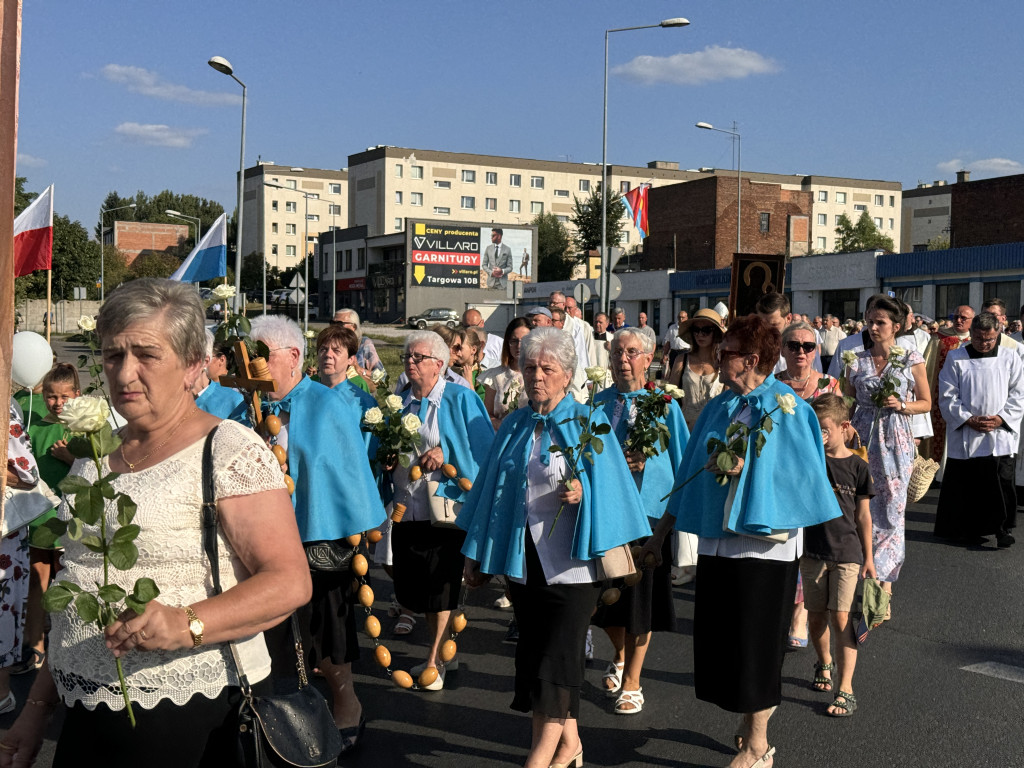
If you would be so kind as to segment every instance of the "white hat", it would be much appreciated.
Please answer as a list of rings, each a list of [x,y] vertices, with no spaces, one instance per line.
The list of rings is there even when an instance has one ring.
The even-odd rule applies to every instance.
[[[728,318],[729,311],[727,306],[722,302],[718,302],[713,308],[724,320]]]

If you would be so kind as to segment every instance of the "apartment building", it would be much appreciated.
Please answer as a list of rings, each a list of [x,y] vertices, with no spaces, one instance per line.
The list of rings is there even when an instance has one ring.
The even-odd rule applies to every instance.
[[[902,218],[903,222],[901,231],[900,252],[927,251],[930,243],[942,239],[948,240],[951,230],[951,210],[952,188],[945,180],[937,180],[932,183],[922,183],[912,190],[907,190],[903,192]]]
[[[897,182],[808,175],[801,179],[801,189],[812,192],[813,202],[811,242],[813,250],[818,253],[832,253],[836,246],[835,229],[843,213],[855,224],[866,210],[879,232],[893,240],[894,248],[898,250],[901,242],[902,210],[902,184]]]
[[[269,265],[283,269],[297,265],[306,252],[315,254],[319,233],[348,227],[348,171],[293,167],[261,162],[245,170],[243,235],[242,252],[245,256],[254,252],[264,254]]]

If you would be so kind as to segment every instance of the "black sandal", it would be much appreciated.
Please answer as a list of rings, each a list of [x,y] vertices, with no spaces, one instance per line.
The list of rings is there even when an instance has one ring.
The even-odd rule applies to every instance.
[[[849,717],[857,708],[857,703],[855,698],[852,693],[845,692],[840,690],[836,695],[830,707],[842,710],[837,712],[827,711],[827,714],[833,717]]]
[[[811,689],[818,692],[832,692],[833,688],[831,677],[824,677],[823,673],[832,671],[836,668],[834,663],[823,664],[817,663],[814,666],[814,677],[811,685]]]

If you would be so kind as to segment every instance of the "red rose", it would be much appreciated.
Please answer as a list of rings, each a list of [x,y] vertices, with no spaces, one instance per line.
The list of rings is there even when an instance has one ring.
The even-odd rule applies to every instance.
[[[662,396],[664,397],[663,398],[666,403],[668,403],[672,402],[672,398],[670,395],[666,394]]]
[[[18,466],[26,471],[30,469],[30,464],[27,459],[28,458],[22,457],[17,457],[15,461]]]
[[[10,433],[12,437],[19,438],[23,433],[22,426],[16,423],[12,423],[10,426]]]
[[[645,389],[649,391],[653,391],[656,387],[654,383],[649,381],[645,385]]]
[[[0,568],[4,569],[9,568],[12,564],[12,560],[10,556],[6,554],[2,554],[0,557]]]

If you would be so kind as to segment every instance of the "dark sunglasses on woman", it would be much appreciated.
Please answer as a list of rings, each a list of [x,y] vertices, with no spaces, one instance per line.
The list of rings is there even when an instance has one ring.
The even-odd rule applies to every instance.
[[[802,350],[805,354],[809,354],[816,349],[816,343],[812,342],[805,342],[787,341],[786,346],[788,350],[795,353]]]
[[[696,335],[707,335],[712,334],[714,330],[714,326],[708,325],[702,325],[698,326],[694,326],[691,328],[691,332]]]

